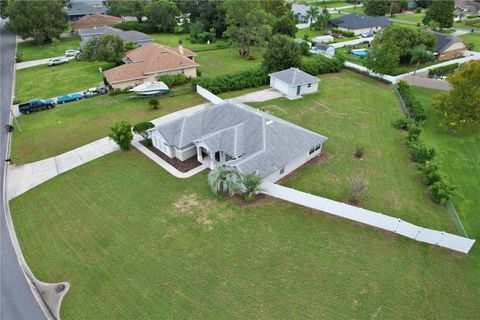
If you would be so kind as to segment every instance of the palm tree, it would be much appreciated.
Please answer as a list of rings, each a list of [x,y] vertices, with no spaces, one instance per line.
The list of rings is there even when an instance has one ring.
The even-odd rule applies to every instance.
[[[231,197],[240,191],[239,178],[237,171],[231,167],[223,166],[211,171],[208,175],[208,183],[215,194],[221,193],[230,195]]]
[[[240,189],[243,194],[244,194],[245,200],[245,201],[249,202],[255,199],[256,195],[260,193],[264,190],[261,186],[262,182],[262,179],[257,173],[253,172],[242,176],[240,182]]]
[[[413,74],[414,75],[415,75],[420,64],[420,63],[434,60],[434,56],[431,52],[427,51],[426,46],[422,44],[417,46],[410,50],[409,49],[410,59],[410,63],[412,64],[416,64],[415,70]]]
[[[314,6],[310,6],[310,7],[307,11],[307,16],[306,14],[307,22],[309,19],[309,26],[311,30],[313,20],[316,20],[318,17],[320,13],[320,11],[318,7]]]

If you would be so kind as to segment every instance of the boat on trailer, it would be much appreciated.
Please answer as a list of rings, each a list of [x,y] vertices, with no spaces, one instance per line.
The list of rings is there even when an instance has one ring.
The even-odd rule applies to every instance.
[[[139,95],[156,95],[163,94],[169,92],[169,87],[163,82],[151,81],[153,82],[146,82],[137,86],[130,90],[129,91],[135,93]]]

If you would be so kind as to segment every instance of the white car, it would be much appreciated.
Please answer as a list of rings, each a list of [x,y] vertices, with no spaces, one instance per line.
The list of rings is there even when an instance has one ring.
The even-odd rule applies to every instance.
[[[80,52],[77,50],[70,49],[65,51],[65,56],[68,57],[73,57],[75,56]]]
[[[68,59],[62,58],[53,58],[48,60],[48,65],[51,66],[59,65],[68,63]]]

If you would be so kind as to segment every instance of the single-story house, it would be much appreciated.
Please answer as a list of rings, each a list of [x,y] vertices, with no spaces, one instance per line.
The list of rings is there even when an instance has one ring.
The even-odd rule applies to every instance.
[[[116,89],[123,89],[136,86],[145,82],[156,81],[159,76],[170,74],[183,74],[188,78],[193,78],[197,77],[196,68],[200,65],[194,61],[195,53],[183,47],[180,41],[178,48],[173,48],[155,43],[151,43],[141,47],[128,51],[122,60],[125,64],[119,66],[108,70],[104,71],[104,75],[112,87]]]
[[[72,25],[73,31],[77,33],[81,30],[85,29],[102,27],[105,26],[112,26],[124,22],[123,18],[103,14],[97,13],[92,14],[84,16],[73,22]]]
[[[170,158],[176,158],[182,161],[196,156],[198,161],[208,165],[212,170],[223,165],[235,168],[239,173],[244,174],[256,172],[266,181],[275,182],[321,153],[322,145],[328,138],[241,103],[234,100],[227,100],[184,117],[158,126],[149,130],[154,147],[158,149]]]
[[[310,23],[310,20],[312,19],[307,19],[308,13],[307,15],[308,10],[309,12],[310,6],[304,4],[298,3],[293,3],[292,5],[292,9],[291,9],[294,15],[297,19],[299,23]],[[316,21],[314,20],[312,20],[312,23]]]
[[[318,36],[313,38],[312,41],[315,43],[327,43],[332,42],[334,41],[334,37],[330,35],[325,35],[321,36]]]
[[[82,47],[94,37],[99,37],[105,35],[115,35],[124,41],[127,42],[131,41],[140,46],[152,43],[153,39],[148,35],[144,33],[135,30],[131,30],[125,31],[108,26],[103,26],[101,27],[97,27],[82,29],[78,32],[81,38],[80,47]]]
[[[90,0],[76,1],[72,0],[66,5],[66,10],[70,20],[74,21],[82,17],[87,15],[91,15],[95,13],[105,14],[107,12],[107,8],[104,6],[102,1],[88,1]]]
[[[446,60],[454,58],[463,56],[465,51],[467,50],[467,46],[465,42],[461,39],[455,36],[447,34],[439,33],[435,33],[436,38],[435,53],[436,57],[438,61]]]
[[[393,23],[390,20],[384,16],[380,16],[376,17],[370,16],[364,14],[356,13],[352,13],[343,16],[332,19],[330,21],[332,27],[337,28],[343,31],[349,31],[354,32],[355,35],[359,35],[363,33],[372,32],[380,32]]]
[[[312,48],[312,50],[313,52],[321,54],[327,57],[331,58],[334,56],[335,52],[335,47],[331,45],[322,43],[316,43]]]
[[[475,1],[471,0],[456,0],[455,2],[455,6],[457,10],[464,12],[475,14],[479,12],[480,12],[480,2]]]
[[[319,79],[297,68],[290,68],[277,72],[269,74],[270,78],[270,86],[275,89],[283,93],[289,97],[302,96],[300,95],[316,92],[318,89]]]

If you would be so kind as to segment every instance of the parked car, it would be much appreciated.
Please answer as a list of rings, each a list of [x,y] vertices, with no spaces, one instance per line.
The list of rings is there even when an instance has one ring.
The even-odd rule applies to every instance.
[[[95,88],[91,88],[84,92],[83,93],[84,98],[88,98],[96,96],[100,94],[99,89],[94,87]]]
[[[58,97],[56,101],[57,101],[58,104],[62,104],[67,103],[73,101],[79,100],[83,98],[83,95],[79,93],[75,93],[73,94],[68,94]]]
[[[20,104],[18,106],[20,112],[24,114],[30,114],[31,112],[46,109],[50,109],[54,107],[55,105],[54,101],[51,99],[32,99],[26,103]]]
[[[70,49],[65,51],[65,56],[68,57],[74,57],[80,52],[77,50]]]
[[[360,36],[363,38],[369,38],[374,36],[375,35],[374,32],[370,31],[371,32],[362,33]]]
[[[53,58],[48,60],[48,65],[51,66],[59,65],[68,63],[68,60],[64,58]]]

